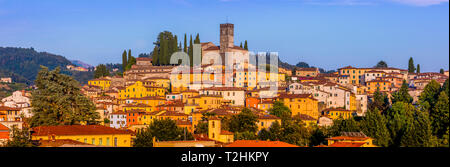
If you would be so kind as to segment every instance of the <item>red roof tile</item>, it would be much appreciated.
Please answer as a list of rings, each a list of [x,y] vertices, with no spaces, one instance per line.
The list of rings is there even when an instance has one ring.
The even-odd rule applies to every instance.
[[[121,130],[109,127],[97,125],[64,125],[60,126],[44,126],[34,127],[32,130],[34,131],[33,136],[43,136],[54,135],[58,136],[71,135],[96,135],[117,134],[131,134],[131,132],[127,130]]]
[[[226,146],[227,147],[298,147],[298,146],[283,142],[279,141],[268,141],[250,140],[238,140]]]

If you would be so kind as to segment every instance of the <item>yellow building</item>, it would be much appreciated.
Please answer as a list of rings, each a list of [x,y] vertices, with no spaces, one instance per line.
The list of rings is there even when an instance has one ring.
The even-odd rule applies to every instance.
[[[155,120],[171,119],[172,120],[176,121],[181,120],[188,120],[189,115],[182,113],[171,111],[154,111],[156,112],[152,112],[144,114],[139,117],[140,122],[141,120],[140,124],[144,125],[148,125]]]
[[[194,90],[185,90],[187,91],[182,91],[181,93],[183,102],[186,103],[187,103],[187,99],[193,97],[198,96],[199,94],[199,92]]]
[[[341,76],[349,76],[348,79],[350,84],[356,85],[360,85],[364,83],[363,81],[363,77],[366,71],[369,71],[373,69],[367,68],[358,68],[350,66],[349,66],[342,68],[338,69],[340,77]]]
[[[166,93],[166,89],[162,87],[158,87],[152,86],[149,84],[145,84],[144,82],[140,81],[136,81],[135,83],[129,86],[124,89],[119,89],[119,99],[136,98],[140,98],[150,96],[165,96]]]
[[[323,111],[323,115],[324,115],[334,120],[339,118],[348,119],[353,117],[354,109],[353,111],[340,108],[328,108]]]
[[[308,115],[316,119],[318,119],[319,115],[318,106],[318,100],[313,98],[311,94],[281,94],[280,96],[276,97],[276,100],[283,102],[285,106],[286,106],[291,110],[292,114],[292,116],[294,116],[298,114],[303,114]]]
[[[344,132],[340,135],[342,136],[330,137],[332,138],[327,138],[328,142],[328,147],[377,147],[377,146],[373,144],[373,138],[369,137],[367,137],[364,133],[360,132]]]
[[[150,112],[155,111],[155,107],[150,106],[150,105],[139,103],[140,104],[132,103],[131,104],[127,104],[124,106],[123,107],[123,111],[124,111],[141,110],[146,112]]]
[[[132,101],[132,103],[136,105],[137,104],[145,104],[140,106],[144,106],[146,108],[132,108],[135,109],[142,109],[147,111],[148,112],[152,112],[157,110],[157,106],[162,105],[163,105],[166,100],[162,97],[152,96],[146,96],[148,97],[136,98],[131,98],[126,100],[128,101]]]
[[[222,97],[223,96],[215,95],[200,95],[192,97],[191,97],[187,99],[187,105],[198,105],[199,110],[200,109],[204,109],[219,108],[222,104],[224,101]]]
[[[109,127],[97,125],[64,125],[62,126],[47,126],[33,127],[32,140],[51,140],[68,139],[90,144],[98,146],[115,147],[132,147],[132,132],[127,130],[121,130]]]
[[[389,81],[381,80],[370,80],[372,81],[368,81],[366,85],[367,87],[366,93],[367,91],[370,94],[372,94],[376,92],[378,88],[381,92],[385,92],[389,91],[390,86],[390,82]]]
[[[210,118],[208,121],[208,136],[210,139],[224,143],[230,143],[234,142],[234,134],[228,131],[222,130],[221,125],[221,120],[217,118]]]
[[[271,115],[258,115],[258,122],[256,123],[258,127],[258,132],[263,129],[264,129],[268,130],[271,126],[273,123],[278,122],[281,126],[281,119],[275,116]]]
[[[107,78],[97,78],[99,79],[95,79],[88,81],[88,85],[93,86],[97,86],[102,88],[102,90],[108,89],[109,88],[111,84],[111,80]]]
[[[151,77],[153,78],[149,78],[145,79],[145,81],[149,81],[154,83],[150,86],[158,87],[162,87],[168,89],[169,89],[170,85],[170,81],[171,82],[169,78],[157,77]]]
[[[295,70],[295,74],[296,76],[305,77],[316,77],[320,72],[318,68],[296,68]]]

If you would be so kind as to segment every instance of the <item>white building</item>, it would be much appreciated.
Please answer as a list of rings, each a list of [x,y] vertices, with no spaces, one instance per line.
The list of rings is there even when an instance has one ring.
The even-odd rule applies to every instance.
[[[110,126],[110,127],[118,129],[121,128],[125,128],[127,125],[127,117],[125,112],[115,112],[117,113],[113,113],[109,114]]]

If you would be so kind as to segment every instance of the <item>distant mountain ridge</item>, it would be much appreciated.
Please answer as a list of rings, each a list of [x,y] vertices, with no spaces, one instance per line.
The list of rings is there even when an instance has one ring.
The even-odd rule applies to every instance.
[[[25,83],[28,84],[33,84],[34,81],[40,69],[41,65],[48,67],[49,69],[53,69],[60,66],[62,73],[72,76],[77,80],[82,83],[86,83],[88,79],[92,79],[92,72],[79,72],[77,71],[73,72],[66,69],[66,65],[76,65],[62,56],[46,52],[38,52],[33,49],[35,48],[27,48],[5,47],[0,47],[0,76],[5,77],[12,77],[15,82]]]

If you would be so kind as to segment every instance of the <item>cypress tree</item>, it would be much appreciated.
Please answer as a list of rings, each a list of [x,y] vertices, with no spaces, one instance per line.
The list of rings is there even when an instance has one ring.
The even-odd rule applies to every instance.
[[[125,69],[127,65],[128,60],[127,59],[127,53],[125,49],[122,55],[122,68],[124,72],[125,70]]]
[[[200,38],[198,32],[194,41],[194,44],[200,44]]]
[[[131,58],[131,49],[129,49],[128,54],[128,61],[126,62],[129,62]]]
[[[192,35],[190,35],[189,52],[190,64],[192,68],[193,65],[193,46]]]
[[[414,62],[412,57],[410,57],[408,67],[408,72],[411,73],[415,73],[416,69],[415,68]]]
[[[242,49],[243,47],[243,45],[241,41],[240,46]]]
[[[152,64],[155,66],[159,65],[159,59],[158,52],[158,48],[156,45],[153,50],[152,59]]]
[[[248,50],[248,45],[247,40],[245,40],[244,47],[245,50]]]
[[[187,36],[185,32],[184,39],[184,52],[187,53],[188,53],[187,42]]]
[[[417,70],[416,68],[418,74],[419,73],[421,72],[420,68],[420,64],[417,64]]]

